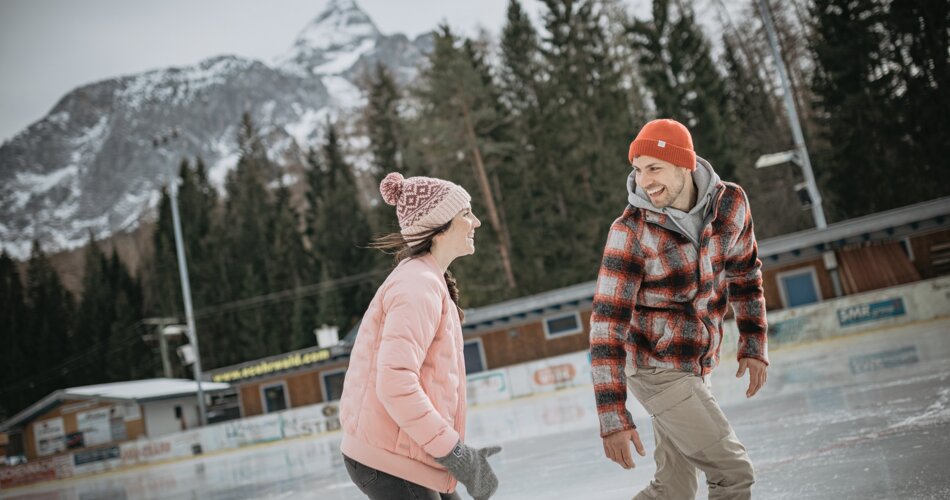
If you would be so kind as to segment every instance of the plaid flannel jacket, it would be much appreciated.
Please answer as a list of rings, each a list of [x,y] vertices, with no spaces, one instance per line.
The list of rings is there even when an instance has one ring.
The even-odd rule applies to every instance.
[[[728,301],[732,303],[739,331],[738,358],[754,358],[767,363],[767,327],[759,259],[748,200],[743,190],[736,184],[720,182],[708,208],[699,248],[674,227],[667,215],[629,206],[610,228],[594,295],[590,334],[592,374],[602,436],[635,427],[626,406],[625,363],[628,355],[635,366],[672,368],[703,375],[710,373],[718,363],[723,321]]]

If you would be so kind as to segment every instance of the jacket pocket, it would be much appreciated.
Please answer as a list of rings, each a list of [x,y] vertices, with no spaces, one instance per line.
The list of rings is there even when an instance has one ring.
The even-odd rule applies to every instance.
[[[662,317],[657,319],[662,323],[662,328],[659,328],[660,335],[656,339],[654,346],[655,353],[659,354],[664,352],[669,348],[672,343],[674,338],[681,329],[683,323],[677,314],[667,314]]]
[[[394,452],[400,455],[405,456],[418,461],[425,461],[426,452],[406,433],[401,428],[398,432],[396,444],[396,448]]]

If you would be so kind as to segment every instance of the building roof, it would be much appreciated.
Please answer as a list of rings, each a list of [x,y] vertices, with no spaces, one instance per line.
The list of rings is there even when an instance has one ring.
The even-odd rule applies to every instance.
[[[846,246],[871,241],[888,240],[950,227],[950,196],[835,223],[821,229],[815,228],[758,241],[759,256],[765,267],[819,257],[825,252]],[[564,308],[572,308],[582,304],[591,305],[597,280],[587,282],[483,307],[467,309],[463,329],[466,334],[495,330],[504,325],[515,326],[539,317],[550,315]]]
[[[172,398],[195,395],[198,391],[196,382],[192,380],[157,378],[77,387],[58,390],[54,392],[0,424],[0,431],[6,431],[21,424],[25,423],[67,401],[97,400],[102,401],[141,403]],[[225,383],[202,382],[203,391],[212,392],[228,389],[230,385]]]
[[[822,229],[815,228],[778,236],[759,242],[759,256],[767,266],[770,261],[784,261],[794,257],[802,258],[818,255],[826,251],[864,242],[893,239],[950,227],[950,196],[886,211],[833,223]]]

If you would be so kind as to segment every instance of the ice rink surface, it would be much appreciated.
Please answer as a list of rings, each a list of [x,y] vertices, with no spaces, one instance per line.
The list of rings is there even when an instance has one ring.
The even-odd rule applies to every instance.
[[[950,499],[950,320],[877,331],[797,347],[773,349],[768,384],[754,399],[743,398],[746,380],[735,380],[735,360],[724,360],[713,378],[714,390],[741,441],[746,445],[757,472],[755,499]],[[491,460],[502,484],[495,499],[629,499],[650,480],[654,471],[652,430],[649,417],[635,401],[629,402],[649,456],[637,458],[637,468],[628,472],[604,458],[590,386],[567,389],[550,394],[473,408],[469,413],[468,442],[475,445],[501,444],[505,449]],[[345,472],[338,449],[340,433],[266,444],[187,460],[4,491],[0,497],[20,499],[285,499],[307,498],[327,500],[364,499]]]

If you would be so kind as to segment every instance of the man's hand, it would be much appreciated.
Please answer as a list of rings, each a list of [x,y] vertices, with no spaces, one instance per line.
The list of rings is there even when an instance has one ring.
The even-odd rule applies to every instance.
[[[630,429],[611,434],[603,438],[604,451],[607,457],[627,470],[635,467],[630,448],[630,442],[633,442],[637,452],[642,456],[646,456],[644,449],[636,429]]]
[[[767,365],[762,361],[752,358],[744,358],[739,361],[739,365],[736,377],[741,378],[748,367],[750,378],[750,382],[746,394],[747,398],[751,398],[765,385],[767,378]]]

